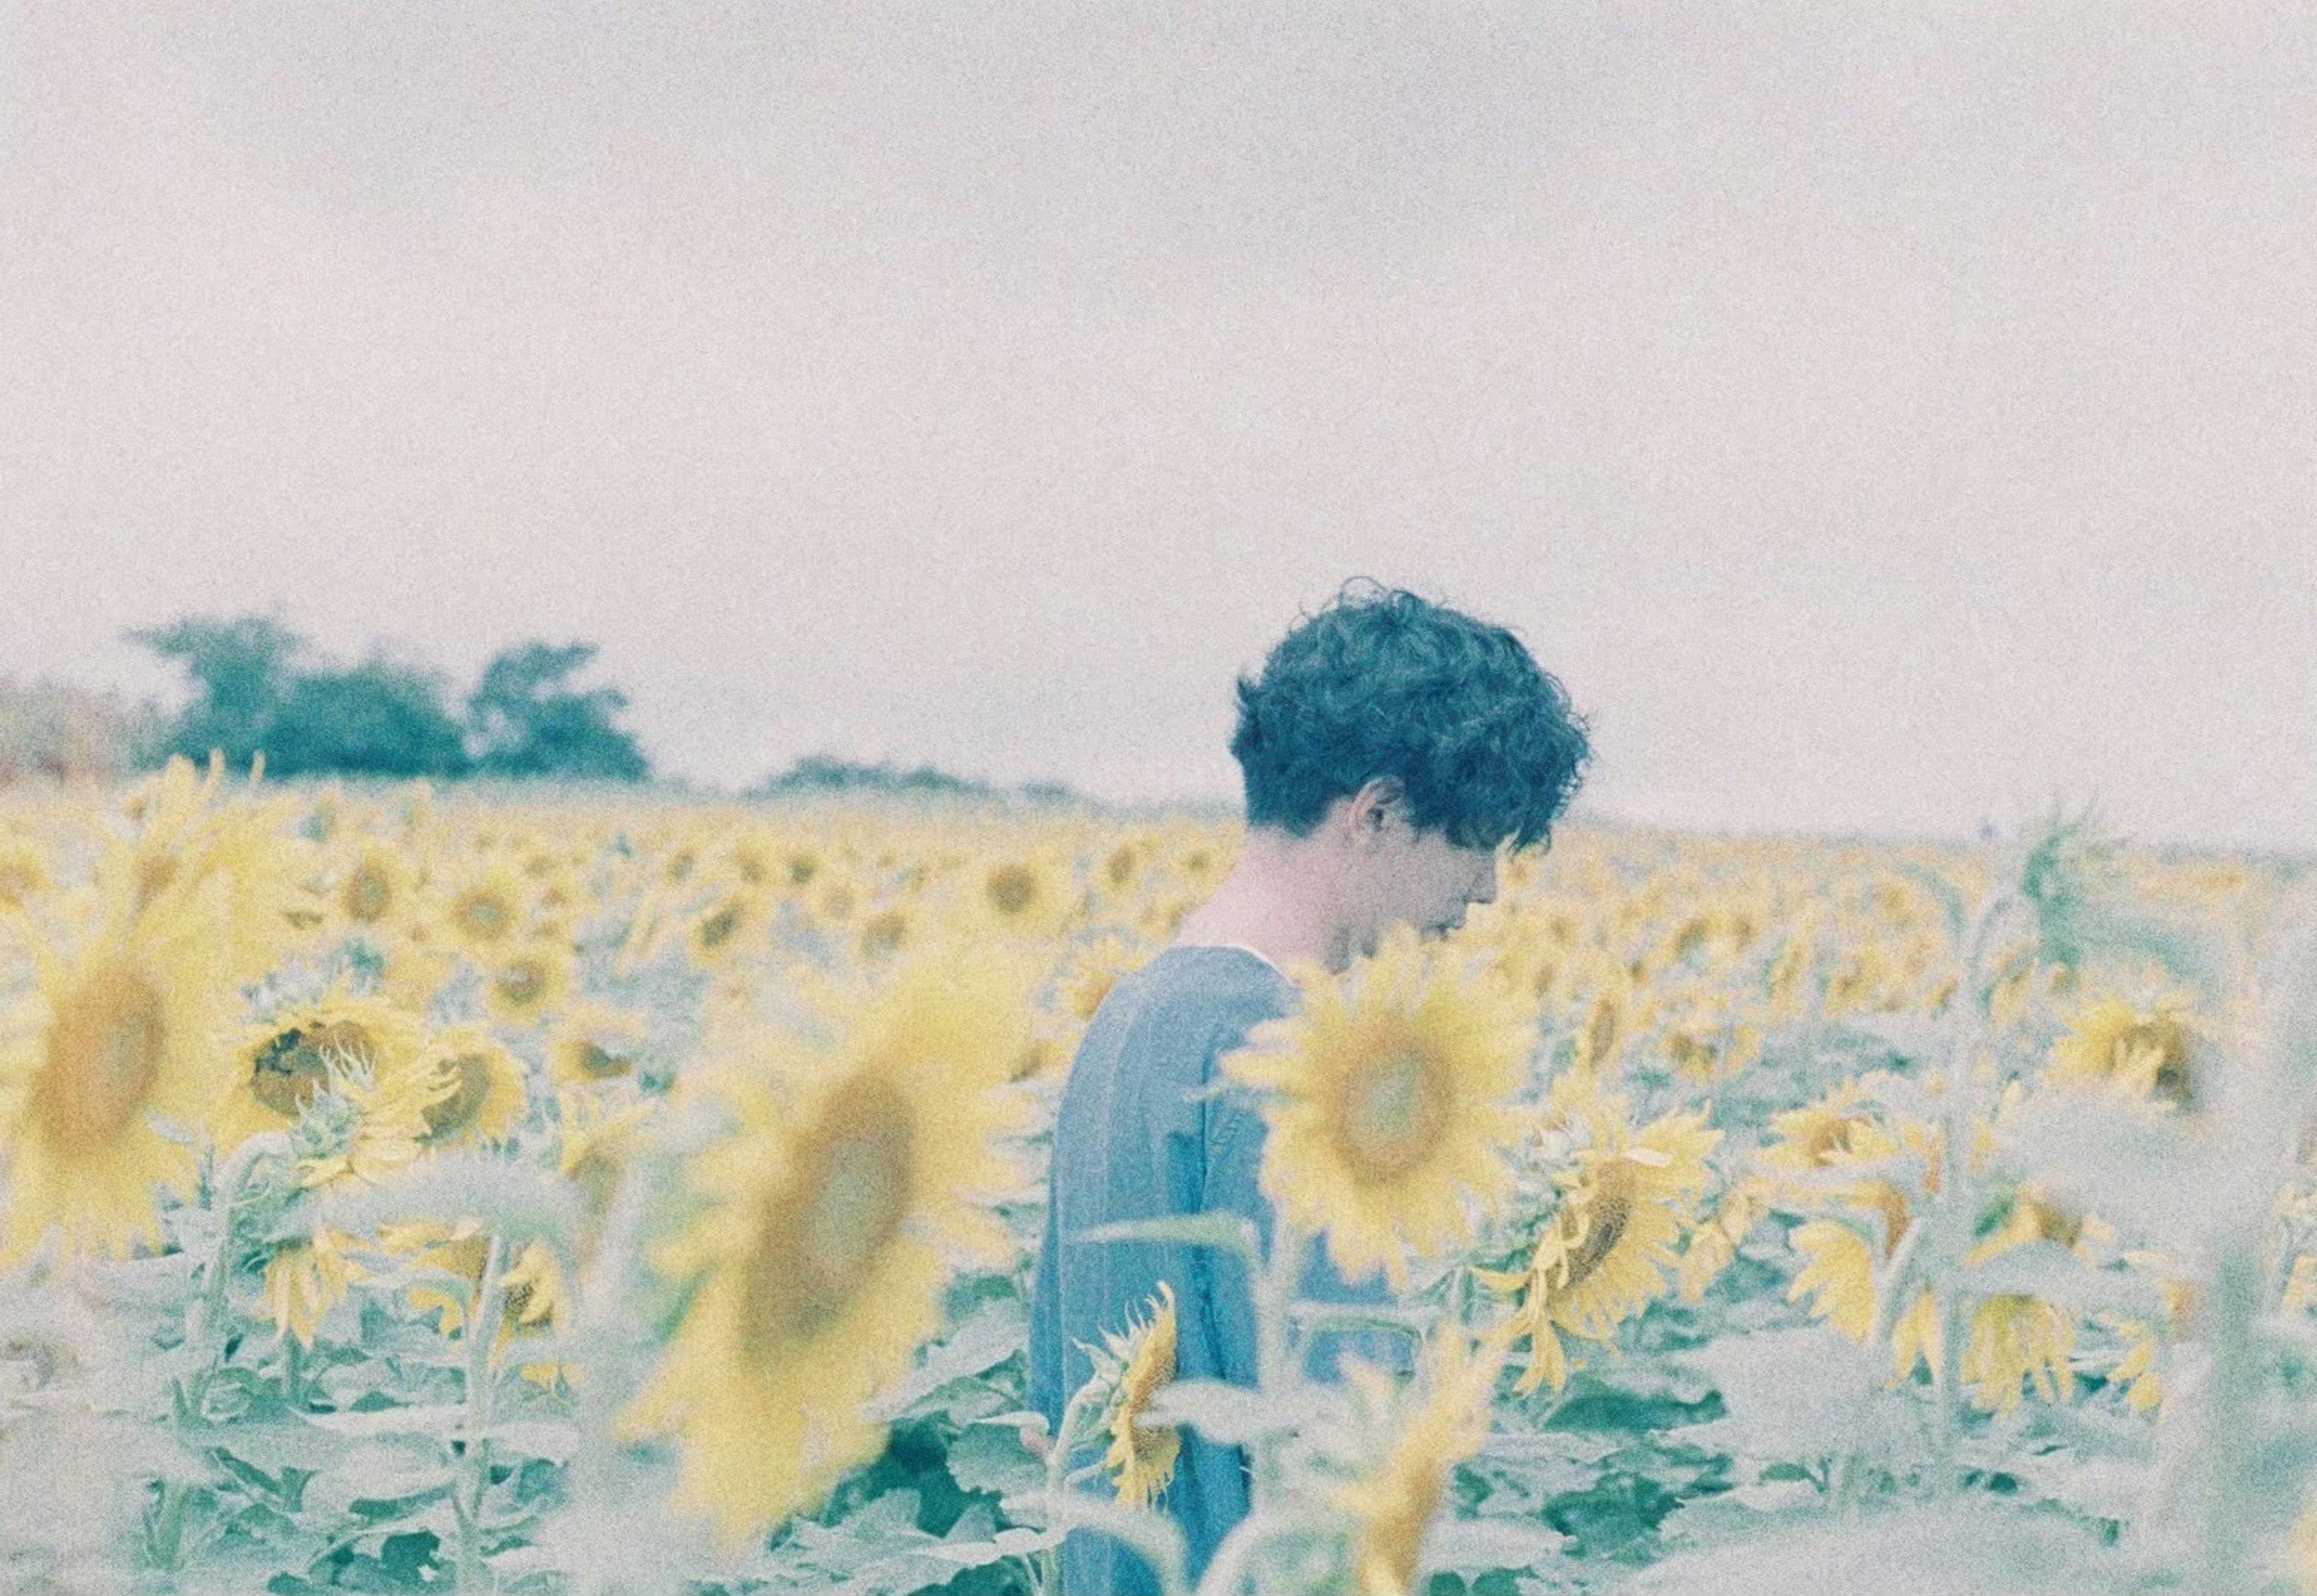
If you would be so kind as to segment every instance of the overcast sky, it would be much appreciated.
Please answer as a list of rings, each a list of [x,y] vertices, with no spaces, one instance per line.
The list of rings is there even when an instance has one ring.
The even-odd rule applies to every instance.
[[[1599,758],[1585,797],[1602,812],[1705,828],[1958,832],[2087,797],[2136,836],[2317,847],[2317,14],[2304,5],[1617,8],[1574,4],[870,6],[30,5],[7,4],[0,37],[0,670],[163,694],[171,678],[121,634],[177,614],[271,608],[343,659],[377,643],[466,681],[497,646],[529,636],[592,639],[664,770],[737,786],[816,749],[1075,783],[1105,796],[1231,795],[1230,680],[1350,574],[1403,583],[1515,626],[1592,718]]]

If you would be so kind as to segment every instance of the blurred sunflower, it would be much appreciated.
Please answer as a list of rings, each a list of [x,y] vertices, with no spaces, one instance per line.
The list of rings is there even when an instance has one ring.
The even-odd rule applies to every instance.
[[[303,1348],[311,1349],[319,1323],[354,1281],[368,1278],[368,1271],[347,1253],[348,1235],[327,1227],[318,1227],[309,1237],[277,1248],[265,1264],[263,1280],[265,1311],[274,1324],[277,1342],[293,1335]]]
[[[940,1323],[944,1260],[932,1243],[996,1260],[1011,1255],[1006,1230],[976,1204],[1021,1179],[991,1143],[1024,1124],[1021,1100],[1000,1091],[1026,1021],[1021,994],[955,959],[914,965],[876,993],[825,1000],[829,1039],[825,1046],[792,1037],[729,1042],[727,1060],[700,1079],[736,1122],[732,1133],[694,1160],[692,1181],[710,1206],[701,1220],[656,1254],[664,1274],[697,1285],[660,1364],[622,1420],[628,1436],[680,1431],[684,1441],[677,1505],[709,1511],[731,1544],[808,1505],[884,1445],[884,1428],[863,1417],[862,1406]]]
[[[1427,956],[1416,933],[1403,927],[1341,984],[1308,967],[1301,974],[1305,998],[1300,1012],[1263,1025],[1222,1065],[1230,1077],[1269,1094],[1262,1110],[1268,1128],[1259,1177],[1261,1188],[1284,1217],[1311,1232],[1325,1232],[1328,1254],[1346,1279],[1370,1276],[1381,1266],[1394,1290],[1407,1289],[1411,1252],[1428,1256],[1472,1239],[1470,1202],[1493,1206],[1511,1187],[1505,1154],[1527,1125],[1511,1100],[1523,1083],[1534,1038],[1525,1010],[1492,982]]]
[[[592,1258],[604,1218],[651,1116],[653,1099],[645,1099],[612,1111],[590,1091],[568,1089],[558,1092],[558,1170],[579,1188],[584,1218],[576,1252],[583,1265]]]
[[[2199,1102],[2203,1069],[2190,1013],[2190,994],[2174,991],[2145,1009],[2112,995],[2097,998],[2080,1005],[2068,1018],[2066,1032],[2052,1045],[2046,1077],[2060,1082],[2113,1082],[2139,1093],[2193,1109]]]
[[[498,1020],[512,1027],[541,1023],[561,1005],[574,985],[573,961],[568,950],[561,945],[532,943],[497,959],[488,971],[483,988],[486,1006]]]
[[[548,1046],[549,1066],[556,1080],[574,1085],[592,1085],[634,1076],[646,1031],[641,1018],[631,1012],[592,1001],[571,1006],[559,1018]]]
[[[448,1079],[449,1092],[423,1107],[424,1142],[429,1148],[475,1141],[496,1143],[505,1139],[522,1117],[527,1102],[523,1063],[482,1025],[460,1025],[437,1033],[425,1050],[431,1069]]]
[[[0,829],[0,909],[21,908],[51,887],[52,878],[47,850],[33,838]]]
[[[164,913],[215,893],[220,901],[222,957],[234,979],[252,981],[269,972],[324,919],[321,901],[309,883],[313,872],[312,846],[291,831],[294,806],[288,801],[216,802],[223,776],[222,759],[212,758],[205,777],[196,777],[191,763],[179,755],[126,802],[139,827],[133,838],[112,846],[98,865],[98,877],[128,891],[134,914]]]
[[[754,890],[734,889],[722,893],[688,922],[685,937],[686,946],[693,964],[703,968],[718,967],[747,949],[768,919],[769,900]]]
[[[1606,1343],[1614,1338],[1617,1325],[1665,1291],[1665,1271],[1679,1268],[1674,1243],[1691,1222],[1695,1204],[1711,1179],[1704,1159],[1722,1134],[1706,1126],[1704,1111],[1667,1114],[1636,1134],[1624,1120],[1622,1100],[1593,1092],[1582,1077],[1565,1075],[1554,1083],[1568,1114],[1587,1123],[1592,1139],[1556,1177],[1561,1203],[1538,1235],[1526,1267],[1508,1271],[1475,1269],[1475,1277],[1494,1288],[1524,1294],[1510,1321],[1532,1343],[1530,1364],[1517,1385],[1525,1395],[1546,1382],[1561,1390],[1572,1367],[1560,1338],[1565,1334]]]
[[[1508,1343],[1502,1327],[1470,1345],[1461,1330],[1443,1326],[1426,1347],[1417,1391],[1402,1395],[1391,1376],[1355,1362],[1346,1370],[1365,1411],[1381,1417],[1400,1410],[1390,1447],[1380,1466],[1344,1483],[1330,1493],[1331,1504],[1349,1518],[1350,1588],[1364,1596],[1404,1596],[1417,1588],[1427,1532],[1447,1497],[1457,1465],[1476,1454],[1487,1439],[1493,1394]]]
[[[331,901],[341,921],[348,928],[376,929],[389,927],[409,910],[413,894],[413,872],[396,848],[372,840],[356,849],[337,883]]]
[[[479,958],[488,958],[515,940],[530,905],[522,878],[503,865],[481,868],[454,890],[443,908],[441,918],[443,929],[458,946]]]
[[[34,974],[32,989],[0,1023],[0,1146],[9,1169],[0,1266],[21,1261],[55,1228],[67,1252],[124,1255],[136,1244],[157,1244],[162,1236],[156,1194],[163,1188],[190,1197],[194,1178],[193,1153],[149,1123],[152,1115],[186,1128],[198,1125],[218,1089],[224,1064],[222,1033],[238,999],[221,928],[188,899],[156,901],[138,914],[119,882],[82,937],[59,948],[36,934],[28,938]]]

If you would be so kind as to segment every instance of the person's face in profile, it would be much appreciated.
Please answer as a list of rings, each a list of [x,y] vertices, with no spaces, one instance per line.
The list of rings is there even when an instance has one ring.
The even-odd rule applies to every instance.
[[[1392,793],[1361,809],[1362,800],[1355,800],[1355,818],[1366,841],[1364,862],[1369,887],[1370,921],[1362,938],[1364,954],[1371,953],[1395,925],[1412,925],[1427,938],[1441,937],[1463,925],[1470,905],[1492,901],[1498,893],[1498,847],[1458,846],[1442,831],[1420,829],[1409,820],[1404,802]]]

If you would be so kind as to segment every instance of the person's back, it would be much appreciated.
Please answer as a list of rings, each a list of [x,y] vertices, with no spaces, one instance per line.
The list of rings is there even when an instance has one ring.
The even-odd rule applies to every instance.
[[[1065,1089],[1055,1131],[1046,1232],[1032,1296],[1030,1400],[1057,1437],[1070,1398],[1094,1373],[1087,1349],[1121,1333],[1167,1289],[1176,1308],[1176,1376],[1254,1384],[1256,1323],[1245,1266],[1221,1250],[1177,1244],[1079,1242],[1078,1233],[1106,1224],[1210,1212],[1242,1214],[1268,1244],[1271,1209],[1258,1185],[1266,1123],[1242,1089],[1220,1089],[1218,1063],[1259,1024],[1293,1012],[1299,977],[1344,971],[1397,925],[1440,935],[1462,923],[1467,905],[1494,898],[1498,847],[1539,843],[1574,790],[1588,744],[1567,698],[1510,632],[1398,590],[1355,596],[1348,588],[1333,605],[1292,627],[1255,681],[1242,678],[1233,752],[1247,781],[1247,841],[1229,877],[1181,924],[1176,943],[1115,984],[1088,1025]],[[1248,1505],[1243,1454],[1185,1432],[1174,1475],[1155,1503],[1182,1522],[1194,1583]],[[1062,1589],[1075,1596],[1158,1589],[1141,1558],[1109,1538],[1079,1529],[1065,1542]],[[1399,1362],[1408,1349],[1388,1331],[1313,1337],[1304,1354],[1313,1374],[1328,1378],[1346,1344],[1368,1358]],[[1382,1279],[1346,1284],[1316,1248],[1300,1290],[1305,1299],[1386,1301]]]

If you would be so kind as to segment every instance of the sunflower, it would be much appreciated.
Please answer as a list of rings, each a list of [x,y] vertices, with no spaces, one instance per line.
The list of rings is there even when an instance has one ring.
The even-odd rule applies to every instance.
[[[0,909],[21,908],[51,887],[52,880],[47,852],[35,838],[0,830]]]
[[[585,1215],[576,1253],[583,1263],[593,1256],[604,1218],[652,1112],[650,1098],[611,1111],[590,1091],[561,1090],[557,1098],[559,1135],[557,1163],[559,1171],[578,1187]]]
[[[1114,932],[1078,952],[1060,979],[1060,991],[1064,1008],[1080,1021],[1090,1021],[1118,978],[1144,962],[1146,956],[1139,945]]]
[[[173,758],[151,784],[131,794],[128,804],[139,827],[132,840],[113,845],[98,865],[99,879],[129,892],[134,913],[166,912],[173,906],[191,906],[212,893],[221,899],[223,957],[237,980],[255,980],[272,970],[310,928],[321,922],[320,905],[309,886],[311,845],[289,831],[292,806],[285,802],[213,804],[223,776],[222,759],[212,758],[205,778],[196,778],[189,760]]]
[[[1173,1478],[1180,1449],[1180,1433],[1173,1427],[1145,1422],[1153,1393],[1175,1377],[1176,1370],[1176,1321],[1172,1286],[1161,1280],[1158,1296],[1150,1300],[1148,1319],[1129,1324],[1126,1334],[1104,1333],[1115,1368],[1115,1385],[1103,1420],[1111,1439],[1105,1459],[1120,1502],[1147,1508]]]
[[[198,1125],[217,1089],[223,1066],[221,1034],[237,996],[221,928],[187,901],[157,903],[136,914],[117,884],[80,946],[63,950],[32,938],[33,989],[0,1027],[0,1143],[9,1165],[0,1267],[23,1260],[55,1226],[67,1252],[124,1255],[137,1243],[157,1244],[161,1235],[156,1190],[190,1197],[195,1170],[192,1152],[149,1124],[149,1115],[188,1127]]]
[[[1015,1186],[1021,1175],[990,1143],[1024,1123],[1021,1100],[1000,1092],[1025,1019],[1020,994],[956,959],[914,964],[879,991],[827,1002],[828,1039],[734,1036],[721,1045],[726,1058],[699,1079],[731,1116],[736,1128],[693,1161],[692,1180],[709,1206],[695,1225],[656,1252],[658,1269],[693,1287],[662,1360],[621,1421],[628,1438],[680,1430],[684,1441],[676,1505],[709,1512],[730,1545],[820,1498],[841,1475],[882,1449],[885,1428],[863,1417],[862,1406],[941,1323],[944,1263],[935,1244],[995,1260],[1011,1255],[1007,1232],[976,1202]]]
[[[409,908],[412,895],[412,873],[398,851],[374,840],[361,847],[348,864],[332,895],[333,907],[347,928],[375,929],[393,925]]]
[[[705,969],[720,965],[747,946],[752,936],[766,923],[770,902],[761,892],[747,889],[735,889],[720,895],[690,921],[685,934],[686,946],[694,964]]]
[[[1534,1039],[1525,1011],[1492,982],[1428,957],[1413,929],[1402,928],[1355,972],[1351,993],[1313,968],[1300,972],[1305,1003],[1300,1013],[1263,1024],[1223,1064],[1233,1079],[1269,1092],[1263,1112],[1269,1129],[1259,1176],[1261,1188],[1284,1217],[1309,1231],[1325,1231],[1329,1256],[1346,1279],[1370,1276],[1381,1266],[1394,1290],[1407,1289],[1410,1251],[1428,1255],[1471,1240],[1469,1197],[1492,1206],[1511,1188],[1504,1155],[1527,1125],[1509,1101],[1524,1081]]]
[[[2176,991],[2145,1010],[2114,996],[2095,999],[2080,1006],[2069,1018],[2067,1032],[2052,1046],[2046,1071],[2053,1080],[2078,1082],[2111,1081],[2189,1109],[2196,1107],[2204,1068],[2189,1014],[2189,995]]]
[[[1714,1278],[1734,1260],[1739,1247],[1771,1207],[1772,1188],[1767,1181],[1755,1176],[1739,1179],[1721,1197],[1713,1215],[1694,1227],[1680,1259],[1677,1274],[1678,1294],[1684,1302],[1699,1303]]]
[[[432,1219],[380,1225],[379,1233],[380,1250],[466,1281],[462,1291],[431,1284],[410,1286],[405,1298],[414,1314],[434,1315],[438,1330],[446,1336],[461,1332],[474,1317],[492,1236],[477,1219],[466,1218],[451,1226]],[[507,1258],[500,1273],[501,1313],[493,1348],[495,1360],[518,1335],[539,1334],[553,1329],[559,1320],[566,1296],[561,1274],[548,1246],[532,1241]],[[523,1364],[521,1372],[536,1383],[551,1385],[563,1368],[558,1362]]]
[[[1398,1405],[1403,1413],[1382,1465],[1337,1486],[1329,1494],[1331,1504],[1348,1517],[1351,1588],[1364,1596],[1401,1596],[1417,1588],[1426,1536],[1447,1495],[1457,1465],[1477,1453],[1487,1439],[1491,1401],[1509,1337],[1500,1331],[1484,1335],[1477,1348],[1467,1344],[1461,1331],[1436,1333],[1422,1361],[1420,1396],[1395,1401],[1391,1377],[1354,1361],[1346,1371],[1368,1411],[1384,1412]]]
[[[574,982],[571,955],[559,944],[530,944],[497,960],[488,973],[483,990],[488,1009],[503,1022],[512,1026],[533,1024],[558,1009],[568,993]]]
[[[1666,1289],[1665,1270],[1680,1266],[1673,1245],[1691,1222],[1693,1206],[1711,1179],[1704,1160],[1722,1133],[1706,1127],[1704,1111],[1664,1116],[1636,1134],[1627,1126],[1620,1099],[1602,1097],[1582,1084],[1583,1077],[1563,1076],[1570,1115],[1587,1121],[1593,1139],[1556,1178],[1562,1201],[1536,1239],[1528,1265],[1511,1271],[1475,1270],[1476,1278],[1498,1289],[1525,1293],[1511,1322],[1531,1338],[1533,1356],[1517,1388],[1525,1395],[1545,1382],[1561,1390],[1572,1367],[1560,1338],[1565,1334],[1607,1343],[1620,1323],[1640,1311]]]
[[[294,1335],[302,1347],[311,1349],[319,1322],[345,1294],[352,1282],[368,1278],[368,1271],[346,1252],[349,1236],[322,1226],[306,1239],[277,1248],[264,1268],[264,1285],[265,1309],[274,1324],[277,1341]]]
[[[226,1087],[209,1118],[221,1151],[229,1151],[253,1134],[291,1127],[337,1071],[391,1080],[421,1074],[425,1036],[418,1020],[382,997],[351,995],[342,990],[311,1001],[291,1005],[246,1032],[234,1052]]]
[[[572,1085],[595,1085],[612,1080],[634,1076],[646,1031],[641,1018],[631,1012],[590,1002],[574,1006],[562,1016],[548,1047],[550,1068],[556,1080]]]
[[[514,941],[529,906],[522,878],[502,865],[479,871],[457,889],[443,907],[442,918],[444,929],[458,945],[479,957],[488,957]]]
[[[432,1068],[451,1081],[449,1093],[424,1106],[424,1143],[431,1147],[471,1141],[503,1141],[523,1115],[526,1098],[523,1063],[482,1026],[464,1025],[438,1033],[427,1049]]]

